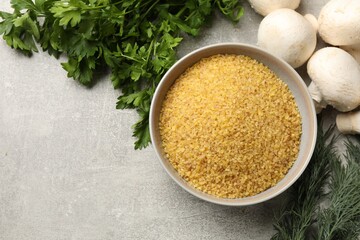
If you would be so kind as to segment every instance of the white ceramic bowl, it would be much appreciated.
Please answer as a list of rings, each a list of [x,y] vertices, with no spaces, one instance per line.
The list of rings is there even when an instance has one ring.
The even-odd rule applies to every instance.
[[[150,111],[150,133],[153,146],[160,161],[167,172],[173,180],[190,193],[204,200],[219,204],[231,206],[243,206],[250,205],[266,201],[280,194],[290,187],[300,176],[308,165],[313,152],[316,141],[317,131],[317,123],[316,114],[313,102],[302,79],[294,69],[289,64],[267,52],[251,45],[231,43],[222,43],[203,47],[190,53],[178,61],[164,76],[158,86],[154,95]],[[234,54],[245,55],[257,60],[270,68],[280,79],[286,83],[294,96],[300,112],[302,120],[302,131],[300,147],[300,151],[297,159],[289,171],[283,179],[274,186],[254,196],[234,199],[219,198],[200,191],[188,184],[177,172],[166,158],[163,151],[159,129],[159,118],[163,100],[168,90],[179,76],[188,68],[203,58],[217,54]]]

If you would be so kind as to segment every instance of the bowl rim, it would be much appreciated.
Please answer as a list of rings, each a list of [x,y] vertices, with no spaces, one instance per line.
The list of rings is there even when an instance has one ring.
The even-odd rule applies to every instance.
[[[248,206],[264,202],[274,198],[284,192],[298,180],[308,166],[314,151],[317,137],[317,118],[314,104],[304,81],[295,69],[285,61],[261,48],[254,45],[242,43],[223,42],[225,43],[219,43],[207,45],[190,52],[179,59],[164,75],[155,90],[151,103],[149,117],[149,128],[152,145],[159,160],[162,166],[170,177],[183,189],[192,195],[208,202],[226,206]],[[154,118],[155,110],[154,103],[161,101],[160,104],[163,102],[159,98],[159,94],[166,83],[166,81],[170,81],[168,77],[178,66],[193,56],[213,48],[217,48],[220,47],[230,47],[251,49],[251,50],[262,54],[274,61],[279,63],[290,72],[295,75],[299,85],[306,90],[305,92],[306,98],[310,99],[310,109],[312,122],[310,124],[313,129],[313,133],[311,139],[307,139],[307,142],[311,142],[311,145],[301,168],[296,173],[281,189],[258,200],[241,202],[252,197],[238,198],[231,200],[240,200],[228,202],[229,199],[217,197],[203,192],[205,194],[200,194],[196,191],[202,191],[193,189],[187,182],[186,187],[181,184],[179,179],[171,172],[170,172],[165,164],[161,153],[160,152],[161,146],[155,139],[156,130]],[[180,175],[179,177],[186,182]],[[285,178],[288,173],[283,177]],[[268,191],[266,190],[262,192]]]

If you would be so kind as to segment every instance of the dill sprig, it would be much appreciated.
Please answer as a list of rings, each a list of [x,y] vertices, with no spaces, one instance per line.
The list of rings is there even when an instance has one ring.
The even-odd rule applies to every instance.
[[[334,127],[330,127],[326,132],[322,130],[321,124],[319,124],[317,141],[313,155],[307,168],[302,175],[289,191],[287,202],[278,215],[275,220],[274,226],[277,232],[271,239],[276,240],[284,239],[299,240],[306,239],[309,234],[310,226],[314,223],[315,219],[314,215],[318,210],[318,204],[320,200],[324,195],[324,185],[329,175],[330,169],[329,163],[336,157],[334,146],[335,139],[332,134]]]
[[[355,240],[359,238],[360,230],[360,138],[357,138],[357,143],[349,139],[345,142],[346,150],[344,157],[344,161],[342,162],[334,146],[336,139],[333,135],[333,126],[324,132],[320,125],[315,150],[309,165],[302,176],[289,191],[289,195],[286,203],[275,220],[274,226],[277,231],[272,238],[278,240],[283,239],[300,240],[304,239],[329,240]],[[326,207],[320,208],[320,202],[325,202]],[[325,194],[324,188],[328,189]]]
[[[347,149],[345,155],[346,162],[343,164],[339,161],[331,161],[331,174],[329,182],[329,187],[330,191],[328,196],[329,202],[329,207],[320,212],[318,218],[318,233],[316,239],[327,240],[337,240],[358,239],[360,232],[360,147],[349,140],[345,143]]]

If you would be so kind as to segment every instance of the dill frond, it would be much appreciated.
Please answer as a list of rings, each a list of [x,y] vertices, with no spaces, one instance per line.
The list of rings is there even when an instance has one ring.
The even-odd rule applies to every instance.
[[[299,179],[291,188],[288,193],[289,195],[286,203],[277,216],[275,220],[274,226],[277,232],[271,239],[274,240],[283,240],[287,239],[296,240],[308,239],[311,235],[311,227],[316,218],[315,215],[319,210],[318,204],[324,195],[324,186],[329,176],[330,170],[330,163],[337,159],[336,152],[334,148],[335,138],[333,136],[334,125],[325,131],[323,131],[321,122],[318,129],[317,141],[313,155],[307,168]]]
[[[320,212],[318,218],[318,230],[317,239],[326,240],[339,240],[358,239],[360,232],[360,146],[349,140],[346,143],[345,163],[343,164],[339,161],[333,160],[330,165],[331,169],[331,174],[329,184],[330,191],[328,196],[329,200],[329,207]]]

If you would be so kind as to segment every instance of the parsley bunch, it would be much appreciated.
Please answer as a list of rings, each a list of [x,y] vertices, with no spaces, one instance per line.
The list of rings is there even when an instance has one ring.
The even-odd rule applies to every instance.
[[[11,5],[14,13],[0,12],[0,34],[10,47],[20,50],[27,55],[38,51],[37,46],[40,45],[43,50],[56,57],[65,54],[69,60],[61,65],[67,72],[67,76],[72,78],[87,86],[94,84],[94,73],[102,70],[106,67],[110,68],[111,74],[110,78],[114,87],[122,90],[122,95],[118,98],[117,109],[129,108],[136,109],[140,116],[140,120],[133,126],[134,130],[133,136],[137,138],[134,148],[139,149],[148,146],[150,139],[148,121],[150,104],[156,87],[164,74],[176,62],[176,48],[182,40],[181,34],[185,33],[194,36],[198,35],[200,28],[211,15],[214,9],[219,9],[225,16],[234,21],[238,21],[243,13],[243,9],[239,4],[238,0],[188,0],[184,1],[168,0],[51,0],[11,0]]]

